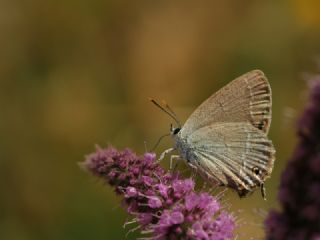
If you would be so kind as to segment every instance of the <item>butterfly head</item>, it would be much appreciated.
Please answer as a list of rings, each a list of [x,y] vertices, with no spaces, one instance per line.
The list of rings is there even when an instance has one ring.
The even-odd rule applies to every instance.
[[[181,128],[182,127],[174,127],[172,123],[170,126],[170,132],[172,136],[174,136],[178,134],[180,132]]]

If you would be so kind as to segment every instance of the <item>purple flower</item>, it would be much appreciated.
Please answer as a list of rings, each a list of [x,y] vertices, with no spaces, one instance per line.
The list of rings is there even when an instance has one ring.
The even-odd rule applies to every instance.
[[[293,156],[282,175],[278,197],[282,207],[282,211],[271,211],[265,222],[267,235],[266,239],[271,240],[293,239],[291,240],[319,239],[320,233],[320,79],[313,81],[311,95],[309,104],[306,108],[298,124],[298,130],[299,142]]]
[[[114,148],[110,147],[105,149],[98,148],[96,152],[88,156],[81,165],[95,175],[101,178],[115,188],[115,192],[123,197],[123,202],[127,212],[133,216],[142,229],[142,233],[151,234],[149,239],[160,240],[173,239],[192,240],[190,239],[213,240],[232,239],[235,226],[235,220],[233,216],[222,209],[220,204],[216,198],[204,192],[197,194],[194,190],[195,182],[191,179],[183,179],[179,174],[166,172],[156,161],[156,155],[148,152],[143,156],[138,156],[129,149],[119,151]]]

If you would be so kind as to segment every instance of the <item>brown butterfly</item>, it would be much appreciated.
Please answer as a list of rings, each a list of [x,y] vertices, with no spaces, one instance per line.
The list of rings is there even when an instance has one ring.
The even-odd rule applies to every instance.
[[[265,181],[271,174],[273,168],[275,157],[275,150],[272,143],[267,136],[271,121],[271,111],[272,103],[271,88],[267,79],[262,71],[258,70],[254,70],[237,78],[214,94],[205,101],[192,113],[182,127],[172,110],[166,105],[167,110],[153,100],[155,104],[175,119],[178,124],[176,128],[171,127],[171,134],[175,142],[175,146],[165,151],[160,158],[161,159],[168,153],[174,150],[179,150],[179,157],[185,160],[187,164],[207,180],[223,186],[227,186],[237,191],[240,197],[246,196],[254,191],[255,187],[261,187],[262,196],[265,200],[265,190],[264,185]],[[172,158],[178,157],[173,154]]]

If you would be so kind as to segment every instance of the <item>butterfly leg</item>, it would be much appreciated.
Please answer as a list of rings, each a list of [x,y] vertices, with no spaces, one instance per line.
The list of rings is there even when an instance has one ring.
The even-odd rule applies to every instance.
[[[148,152],[147,143],[148,142],[144,141],[145,153],[147,153]]]
[[[168,149],[161,153],[161,154],[158,160],[157,161],[159,162],[163,160],[165,156],[175,150],[175,148],[170,148]]]
[[[180,158],[180,156],[178,155],[171,155],[170,158],[170,171],[172,168],[173,164],[173,160],[179,160]]]
[[[264,185],[262,182],[261,187],[261,193],[264,200],[268,200],[266,198],[266,190]]]
[[[187,161],[187,165],[192,169],[191,174],[191,178],[195,178],[195,177],[197,174],[198,168],[193,164],[189,161],[188,163]]]

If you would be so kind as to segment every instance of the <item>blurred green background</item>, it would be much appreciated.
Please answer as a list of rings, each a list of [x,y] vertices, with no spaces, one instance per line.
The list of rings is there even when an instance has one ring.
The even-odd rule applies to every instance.
[[[166,100],[175,110],[182,121],[207,97],[234,78],[252,69],[262,69],[269,79],[273,90],[273,119],[270,136],[276,146],[277,157],[272,178],[266,182],[268,201],[263,201],[258,191],[249,198],[241,199],[233,192],[227,191],[226,202],[241,220],[238,240],[264,236],[262,223],[269,208],[277,207],[276,195],[280,174],[291,154],[295,143],[295,123],[307,98],[307,75],[319,70],[320,36],[320,2],[316,0],[256,1],[252,0],[236,1],[146,1],[104,0],[80,1],[0,0],[0,100],[1,109],[0,126],[1,141],[0,162],[0,239],[123,239],[128,229],[122,228],[126,215],[113,191],[98,180],[79,169],[76,163],[83,160],[85,155],[93,151],[95,143],[105,147],[109,142],[118,148],[131,147],[141,155],[144,151],[144,140],[150,149],[160,135],[168,132],[171,119],[148,102],[148,96]],[[157,148],[158,153],[172,144],[169,138]],[[138,235],[132,234],[127,239],[133,239]],[[162,163],[168,167],[168,160]]]

